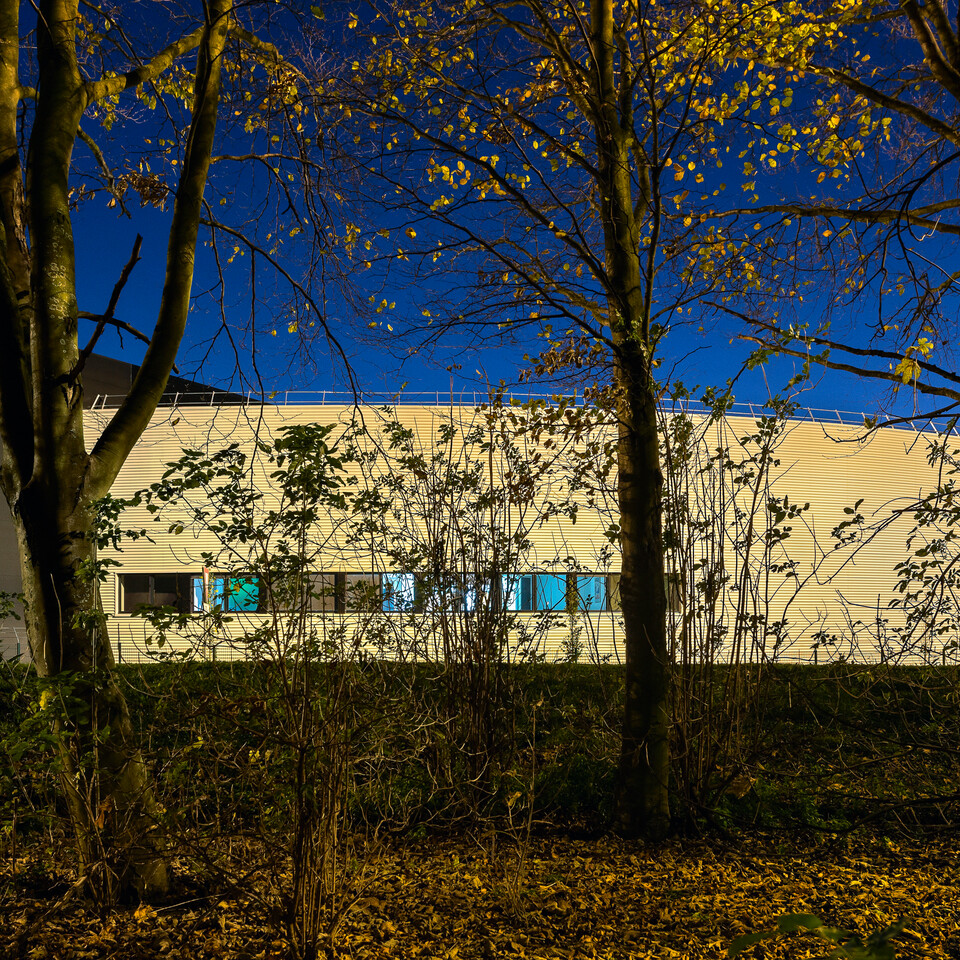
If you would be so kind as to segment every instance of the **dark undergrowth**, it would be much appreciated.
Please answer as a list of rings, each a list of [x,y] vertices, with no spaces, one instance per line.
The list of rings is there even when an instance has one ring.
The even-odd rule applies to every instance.
[[[621,682],[619,668],[582,665],[517,665],[503,671],[492,702],[484,706],[482,736],[469,704],[461,705],[448,667],[373,662],[315,669],[310,693],[321,722],[325,704],[337,696],[336,722],[346,743],[349,817],[356,823],[395,833],[523,822],[531,829],[599,833],[607,828],[616,773]],[[960,675],[956,669],[837,665],[768,668],[735,718],[752,733],[738,738],[738,754],[700,772],[701,784],[677,784],[675,821],[682,832],[811,831],[841,835],[862,828],[883,832],[934,830],[954,825],[960,815],[957,732],[960,727]],[[247,662],[121,666],[119,673],[164,808],[190,836],[246,830],[286,813],[292,765],[303,747],[290,735],[288,696],[277,673]],[[48,831],[59,814],[51,738],[36,677],[25,667],[7,667],[0,674],[0,814],[7,838]],[[722,688],[725,668],[715,668],[713,682]]]

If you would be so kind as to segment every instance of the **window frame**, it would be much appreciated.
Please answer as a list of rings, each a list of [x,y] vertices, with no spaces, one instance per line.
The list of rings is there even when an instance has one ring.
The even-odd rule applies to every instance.
[[[118,615],[131,616],[144,609],[159,609],[163,607],[171,607],[178,612],[188,612],[190,598],[189,594],[191,574],[182,572],[156,571],[151,572],[133,571],[121,571],[117,573],[116,590],[116,607]],[[127,587],[125,580],[131,577],[146,577],[149,602],[141,602],[135,607],[127,608]],[[157,577],[172,577],[175,585],[175,604],[156,603],[157,592],[169,594],[169,591],[157,591],[156,582]]]
[[[412,572],[390,570],[381,572],[381,611],[385,613],[401,614],[422,612],[422,591],[419,589],[417,575]]]
[[[382,573],[361,571],[345,571],[332,574],[335,578],[335,612],[349,614],[360,614],[384,611],[384,586]],[[371,601],[368,605],[357,605],[351,602],[351,594],[358,595],[365,581],[369,583],[369,593]]]
[[[516,613],[569,613],[571,606],[571,574],[552,571],[535,570],[518,573],[502,574],[499,579],[501,594],[500,603],[507,612]],[[550,580],[562,582],[562,603],[546,605],[546,596],[556,596],[556,591],[547,589]]]
[[[211,571],[188,575],[190,586],[188,598],[189,614],[209,614],[213,613],[232,614],[266,613],[266,593],[262,577],[256,574],[237,572]],[[251,582],[255,582],[257,590],[256,608],[232,606],[231,597],[235,591],[230,586],[235,582]]]
[[[575,601],[577,612],[586,613],[598,613],[610,610],[610,586],[608,574],[579,571],[573,575],[574,579],[573,588],[571,592],[572,597]],[[589,589],[588,582],[602,585],[602,596],[595,598],[590,594],[584,592]],[[588,606],[587,600],[592,601]]]

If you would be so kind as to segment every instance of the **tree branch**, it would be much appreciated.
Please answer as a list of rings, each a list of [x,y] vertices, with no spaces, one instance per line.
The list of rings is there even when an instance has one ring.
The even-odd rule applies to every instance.
[[[900,375],[891,370],[880,370],[864,365],[856,365],[830,359],[829,351],[834,350],[864,358],[899,362],[905,359],[902,354],[873,348],[862,348],[799,332],[793,333],[748,315],[727,305],[711,301],[703,301],[708,305],[737,318],[752,326],[776,335],[778,339],[773,343],[759,335],[739,334],[738,339],[758,344],[766,350],[814,363],[824,368],[884,381],[892,384],[898,388],[908,385],[917,392],[933,396],[941,396],[960,403],[960,375],[915,357],[908,358],[925,372],[959,386],[936,385],[913,377],[906,385]],[[825,347],[825,352],[819,355],[789,346],[789,340]]]
[[[150,341],[150,337],[126,322],[113,317],[105,318],[100,314],[96,314],[85,311],[78,311],[78,318],[98,322],[102,319],[106,319],[107,324],[130,334],[142,342],[149,345]]]
[[[811,72],[842,84],[852,91],[893,112],[898,113],[915,121],[947,141],[960,146],[960,133],[953,127],[913,105],[877,90],[853,76],[835,68],[819,68],[812,66],[807,69]]]
[[[82,127],[78,127],[78,137],[90,150],[104,175],[109,193],[117,200],[123,213],[127,213],[121,192],[117,190],[115,178],[110,170],[102,151],[90,135],[85,132]]]
[[[866,348],[845,344],[822,337],[798,332],[794,334],[758,320],[752,320],[752,325],[783,337],[794,339],[802,343],[810,343],[864,358],[890,361],[898,363],[908,358],[927,373],[960,385],[960,375],[917,357],[906,357],[900,353],[874,348]],[[769,344],[773,349],[777,349],[776,344]]]
[[[816,355],[784,345],[772,345],[760,338],[742,334],[737,339],[759,344],[775,352],[812,362],[824,368],[888,382],[898,388],[906,386],[926,395],[943,397],[960,402],[960,388],[953,388],[943,385],[934,385],[918,379],[912,380],[905,385],[900,375],[888,370],[879,370],[859,365],[855,365],[833,360],[826,354]]]
[[[88,81],[85,86],[87,102],[98,102],[110,96],[115,96],[124,91],[156,79],[173,65],[178,58],[195,49],[201,44],[207,29],[207,25],[200,27],[170,44],[149,61],[120,76],[114,77],[105,77],[95,81]]]
[[[199,224],[218,116],[221,68],[232,7],[232,0],[212,0],[206,8],[208,19],[203,28],[198,51],[193,113],[174,208],[168,244],[165,282],[157,321],[148,349],[128,395],[98,440],[90,455],[85,482],[85,491],[92,499],[102,496],[108,489],[123,463],[149,422],[164,391],[185,329],[189,309]]]
[[[864,224],[890,224],[899,222],[949,235],[960,235],[960,224],[944,223],[939,219],[930,219],[929,214],[941,211],[960,209],[960,200],[947,200],[912,211],[888,207],[875,210],[859,209],[823,204],[809,205],[794,203],[759,205],[755,207],[729,209],[720,212],[714,216],[719,219],[739,216],[755,217],[760,214],[772,213],[805,217],[837,218]],[[919,210],[926,211],[922,215]]]
[[[276,46],[258,37],[235,22],[231,26],[231,34],[252,49],[267,56],[277,64],[284,62],[281,54]]]
[[[113,289],[106,311],[99,319],[96,327],[87,345],[80,353],[76,364],[70,374],[69,378],[72,382],[80,375],[88,358],[92,352],[107,323],[112,319],[121,293],[126,284],[133,269],[140,259],[140,253],[143,237],[138,234],[135,240],[132,253],[119,278]]]
[[[925,60],[934,76],[946,90],[950,91],[955,98],[960,97],[960,74],[945,58],[938,42],[924,14],[937,6],[936,0],[928,0],[922,9],[915,0],[904,0],[903,9],[912,26],[916,37],[923,51]],[[935,14],[931,19],[937,20]]]
[[[234,238],[245,246],[253,253],[263,257],[287,282],[293,290],[297,291],[310,306],[323,327],[324,333],[349,370],[349,359],[342,345],[327,325],[321,307],[310,294],[307,289],[286,270],[277,258],[273,256],[265,249],[254,243],[240,231],[236,229],[208,218],[204,218],[201,222],[212,230],[222,232]]]

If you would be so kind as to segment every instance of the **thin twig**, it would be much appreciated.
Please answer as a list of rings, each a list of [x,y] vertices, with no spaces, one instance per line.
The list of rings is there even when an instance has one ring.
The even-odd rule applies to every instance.
[[[67,377],[70,382],[75,381],[82,371],[87,359],[91,354],[105,327],[111,321],[121,294],[135,265],[139,262],[143,238],[138,234],[135,240],[130,258],[122,270],[119,278],[113,289],[107,308],[98,320],[96,328],[88,343],[80,353],[76,364]]]

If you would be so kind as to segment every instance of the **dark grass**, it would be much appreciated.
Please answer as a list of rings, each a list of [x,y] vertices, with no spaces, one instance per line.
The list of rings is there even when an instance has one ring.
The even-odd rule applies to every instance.
[[[622,682],[619,668],[611,666],[523,664],[501,669],[489,689],[488,728],[479,748],[471,738],[470,675],[427,664],[370,663],[316,668],[310,675],[310,702],[321,716],[326,709],[350,756],[350,814],[359,822],[390,830],[462,829],[464,822],[532,823],[539,829],[603,831],[609,823],[616,774]],[[960,672],[955,668],[838,665],[823,667],[774,667],[751,677],[750,693],[736,716],[743,734],[696,790],[674,791],[696,802],[676,805],[676,822],[686,830],[718,831],[920,832],[953,827],[960,818],[957,734],[960,729]],[[298,746],[277,670],[243,661],[123,666],[117,670],[164,807],[194,834],[240,831],[286,815]],[[48,830],[60,812],[49,744],[39,735],[37,678],[23,666],[0,670],[0,824],[22,836]],[[710,682],[724,690],[728,668],[717,667]],[[333,691],[347,689],[348,697],[337,701]]]

